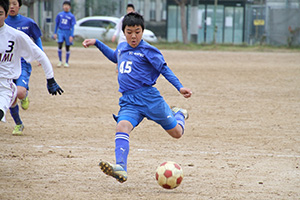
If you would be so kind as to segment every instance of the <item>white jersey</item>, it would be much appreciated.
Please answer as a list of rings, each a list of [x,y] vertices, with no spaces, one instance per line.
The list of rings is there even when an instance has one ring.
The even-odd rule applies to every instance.
[[[54,77],[52,66],[48,58],[44,52],[31,40],[29,36],[22,32],[11,27],[4,23],[4,26],[0,27],[0,78],[11,79],[16,79],[20,76],[21,72],[21,56],[28,62],[33,62],[31,61],[36,60],[40,62],[44,70],[47,79]]]
[[[118,39],[118,44],[122,43],[123,42],[127,42],[126,38],[123,31],[122,30],[122,22],[124,18],[124,17],[125,16],[121,17],[117,25],[116,24],[116,29],[114,33],[115,36],[119,36]]]
[[[4,116],[1,121],[5,121],[5,115],[7,111],[14,101],[17,95],[17,86],[13,83],[13,79],[17,79],[21,73],[21,57],[27,60],[25,61],[32,62],[34,59],[40,62],[44,70],[47,79],[53,78],[53,71],[52,66],[48,58],[44,52],[30,39],[28,35],[5,24],[0,28],[0,109],[4,112]]]

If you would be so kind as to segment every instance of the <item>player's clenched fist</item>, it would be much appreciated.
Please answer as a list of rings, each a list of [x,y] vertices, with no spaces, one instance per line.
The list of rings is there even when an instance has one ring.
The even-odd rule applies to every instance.
[[[180,92],[185,98],[187,98],[191,97],[192,93],[192,91],[188,88],[182,88],[181,87]]]
[[[88,47],[95,44],[96,43],[96,39],[85,39],[82,44],[86,49]]]

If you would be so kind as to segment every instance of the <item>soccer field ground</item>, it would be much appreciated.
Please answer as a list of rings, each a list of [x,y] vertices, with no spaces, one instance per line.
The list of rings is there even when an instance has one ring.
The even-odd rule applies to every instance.
[[[158,125],[151,121],[144,119],[140,125],[134,129],[130,136],[130,151],[128,159],[128,181],[122,184],[102,173],[97,164],[102,160],[114,162],[114,150],[115,124],[112,114],[117,114],[119,96],[115,65],[109,61],[95,48],[86,49],[71,46],[70,68],[57,68],[57,47],[43,47],[53,66],[56,80],[65,92],[60,96],[52,96],[48,94],[43,69],[34,62],[30,83],[30,106],[28,110],[20,110],[21,117],[25,126],[24,135],[19,137],[10,135],[15,125],[9,113],[5,116],[8,122],[0,124],[0,199],[118,199],[127,200],[140,199],[159,200],[172,199],[179,200],[212,199],[300,199],[300,54],[296,52],[250,52],[161,50],[168,65],[178,77],[184,86],[192,89],[194,95],[189,99],[183,98],[173,86],[163,77],[158,78],[156,86],[169,105],[175,105],[187,109],[190,116],[186,123],[185,135],[177,140],[172,138]],[[155,179],[155,170],[163,161],[174,161],[181,165],[184,175],[181,185],[173,190],[166,190],[159,186]]]

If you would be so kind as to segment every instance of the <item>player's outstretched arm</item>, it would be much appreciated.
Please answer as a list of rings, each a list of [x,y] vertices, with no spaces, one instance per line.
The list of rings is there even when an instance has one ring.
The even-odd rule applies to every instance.
[[[96,41],[96,39],[85,39],[82,43],[82,45],[86,48],[87,48],[92,45],[95,45]]]
[[[106,45],[102,42],[98,40],[94,39],[87,39],[83,41],[82,45],[86,48],[92,45],[95,45],[109,60],[115,63],[117,63],[117,58],[116,54],[117,55],[115,51],[108,46]]]
[[[180,93],[186,98],[187,98],[191,97],[192,93],[192,91],[188,88],[180,88]]]

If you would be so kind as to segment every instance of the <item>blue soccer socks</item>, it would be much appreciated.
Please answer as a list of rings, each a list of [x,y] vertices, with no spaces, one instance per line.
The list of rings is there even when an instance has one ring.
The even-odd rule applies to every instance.
[[[62,59],[62,50],[60,49],[58,49],[58,54],[59,60],[61,63]]]
[[[185,119],[184,115],[180,112],[176,112],[174,116],[177,121],[177,122],[182,128],[182,136],[184,134],[185,124]]]
[[[176,119],[178,124],[182,127],[182,135],[184,134],[185,124],[185,120],[188,119],[189,116],[187,110],[173,106],[172,108],[171,106],[171,109],[175,118]]]
[[[66,54],[66,63],[68,63],[70,55],[70,51],[67,51]]]
[[[127,159],[129,152],[129,134],[122,132],[117,132],[115,136],[115,150],[116,164],[120,164],[127,173]]]
[[[16,106],[12,107],[10,107],[10,112],[12,117],[15,122],[16,125],[18,125],[22,124],[22,122],[20,118],[19,111],[19,107],[17,103]]]

